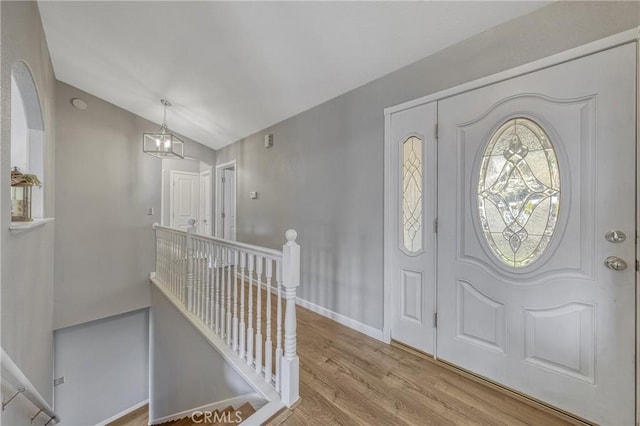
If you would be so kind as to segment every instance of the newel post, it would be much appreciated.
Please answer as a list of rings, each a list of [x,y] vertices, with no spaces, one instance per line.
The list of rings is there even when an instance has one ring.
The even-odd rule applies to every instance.
[[[296,289],[299,285],[300,281],[300,246],[296,243],[297,233],[295,230],[287,230],[286,235],[287,241],[283,247],[283,260],[282,265],[283,271],[283,288],[285,293],[286,307],[284,325],[284,354],[281,360],[281,400],[290,408],[299,398],[299,359],[296,350],[296,314],[295,309]]]
[[[194,274],[193,245],[193,240],[192,236],[195,232],[195,220],[191,218],[188,222],[189,224],[187,228],[185,245],[186,247],[186,280],[187,302],[187,309],[192,312],[193,306],[193,296]]]

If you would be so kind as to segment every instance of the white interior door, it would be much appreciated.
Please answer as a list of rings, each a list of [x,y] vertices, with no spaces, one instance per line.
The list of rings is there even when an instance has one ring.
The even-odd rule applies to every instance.
[[[211,221],[211,206],[212,202],[211,195],[211,171],[200,172],[200,183],[199,187],[200,193],[199,208],[200,206],[199,217],[199,227],[198,232],[204,235],[212,236]]]
[[[223,226],[223,239],[236,240],[236,198],[235,175],[235,168],[225,168],[223,171],[223,180],[222,209],[221,213]]]
[[[393,207],[388,212],[386,246],[391,290],[390,295],[392,299],[391,338],[427,353],[434,354],[435,258],[436,250],[434,224],[436,209],[436,145],[435,141],[436,103],[434,102],[393,114],[387,124],[390,128],[386,177],[388,183],[386,196]]]
[[[185,229],[188,227],[190,219],[194,219],[198,224],[199,214],[199,174],[186,172],[175,171],[171,171],[171,182],[172,188],[170,202],[170,226],[176,228]]]
[[[623,46],[439,101],[438,250],[438,312],[437,353],[438,357],[589,420],[608,425],[634,425],[635,253],[635,122],[636,66],[635,43]],[[626,270],[616,258],[628,263]]]

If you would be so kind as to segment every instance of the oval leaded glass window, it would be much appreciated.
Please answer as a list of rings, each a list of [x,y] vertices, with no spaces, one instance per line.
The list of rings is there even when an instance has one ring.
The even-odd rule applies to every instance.
[[[419,252],[422,248],[422,178],[423,174],[422,155],[422,140],[417,137],[413,136],[405,140],[402,145],[402,218],[403,238],[402,242],[404,249],[411,253]]]
[[[515,118],[506,122],[494,132],[483,154],[478,187],[478,205],[480,221],[484,235],[491,249],[500,261],[514,268],[520,268],[528,265],[540,257],[549,244],[556,227],[560,205],[561,189],[557,155],[549,138],[540,125],[527,118]]]

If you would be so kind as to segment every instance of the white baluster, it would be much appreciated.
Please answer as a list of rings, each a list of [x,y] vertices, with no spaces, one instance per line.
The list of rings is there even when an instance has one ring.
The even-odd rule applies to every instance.
[[[299,285],[300,279],[300,246],[296,243],[297,233],[293,230],[287,230],[286,235],[287,242],[283,248],[283,284],[285,292],[286,305],[284,331],[284,355],[281,361],[282,374],[281,379],[281,398],[284,404],[290,407],[299,399],[299,360],[296,350],[296,316],[295,307],[296,289]]]
[[[169,233],[168,250],[168,256],[169,280],[168,284],[172,291],[173,295],[176,295],[175,289],[174,274],[174,252],[173,254],[174,246],[174,237],[173,233]]]
[[[187,245],[186,241],[187,239],[187,235],[182,236],[178,236],[179,245],[178,250],[180,255],[177,261],[179,263],[176,269],[178,274],[177,278],[180,284],[180,292],[184,306],[187,306],[188,293],[187,288]]]
[[[213,266],[213,262],[212,247],[209,241],[206,246],[207,264],[206,276],[207,286],[207,324],[213,331],[214,327],[213,315],[214,307],[214,298],[213,279],[212,270]]]
[[[232,332],[232,267],[232,252],[231,248],[228,248],[227,251],[226,261],[227,265],[227,300],[226,333],[226,339],[227,345],[231,346]]]
[[[282,299],[281,301],[282,293],[282,265],[281,261],[276,261],[276,274],[277,296],[277,301],[276,338],[275,363],[276,372],[275,373],[275,387],[276,391],[280,391],[281,387],[281,361],[283,349],[282,348]]]
[[[253,362],[253,351],[254,345],[253,336],[254,338],[253,329],[253,282],[254,260],[254,255],[250,254],[247,254],[248,258],[248,269],[249,283],[248,290],[249,288],[248,309],[248,318],[247,341],[247,362],[250,366]]]
[[[239,355],[241,358],[245,358],[246,342],[246,335],[245,312],[245,279],[246,259],[246,255],[243,251],[240,254],[241,282],[240,280],[240,312],[239,335]]]
[[[238,350],[238,309],[238,274],[239,254],[237,250],[233,254],[233,266],[234,270],[233,277],[233,321],[232,325],[233,345],[233,349],[236,353]]]
[[[199,243],[200,247],[200,283],[201,289],[200,312],[200,317],[202,321],[206,324],[206,304],[207,300],[206,283],[206,266],[205,243],[202,239]]]
[[[256,270],[257,278],[256,282],[257,300],[256,307],[257,311],[256,318],[255,353],[255,369],[259,374],[262,370],[263,351],[262,330],[262,301],[261,288],[263,273],[263,258],[259,256],[256,256]]]
[[[214,248],[214,265],[213,272],[214,276],[215,298],[215,313],[214,317],[215,323],[215,331],[218,335],[221,331],[220,324],[221,309],[220,304],[220,291],[219,268],[219,246],[216,245]]]
[[[193,240],[192,236],[194,232],[195,228],[194,226],[195,220],[191,219],[189,221],[189,226],[187,227],[186,244],[186,253],[187,257],[186,261],[187,263],[186,267],[187,303],[187,309],[193,313],[194,307],[194,287],[194,270],[193,247]]]
[[[265,353],[265,381],[271,384],[272,376],[272,355],[273,349],[271,331],[271,320],[272,316],[271,309],[271,283],[272,277],[273,259],[265,259],[266,265],[266,289],[265,294],[267,299],[266,302],[266,330],[265,345],[264,349]]]
[[[223,339],[225,337],[226,329],[225,325],[226,315],[226,276],[225,271],[226,263],[225,265],[226,257],[226,248],[221,246],[220,249],[220,274],[221,278],[220,282],[221,292],[221,301],[220,330],[221,328],[220,335]]]
[[[201,287],[200,266],[200,252],[199,241],[194,238],[194,295],[195,295],[194,312],[196,316],[200,317]]]

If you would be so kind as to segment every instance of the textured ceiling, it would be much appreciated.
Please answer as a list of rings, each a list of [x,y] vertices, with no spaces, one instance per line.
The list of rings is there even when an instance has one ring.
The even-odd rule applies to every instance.
[[[159,124],[162,119],[161,96],[171,100],[175,106],[168,113],[169,127],[190,138],[217,149],[355,88],[487,29],[543,6],[546,2],[176,2],[84,2],[39,1],[39,6],[55,72],[58,79]]]

